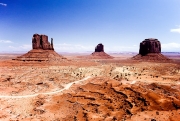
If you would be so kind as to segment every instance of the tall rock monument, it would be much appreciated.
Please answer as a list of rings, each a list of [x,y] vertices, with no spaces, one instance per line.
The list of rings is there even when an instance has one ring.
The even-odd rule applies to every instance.
[[[147,60],[154,61],[159,61],[157,60],[163,61],[161,60],[165,61],[169,61],[171,59],[169,59],[163,55],[161,53],[161,44],[159,40],[157,39],[151,38],[147,38],[149,39],[146,39],[140,43],[139,54],[133,57],[132,58],[132,59],[137,60],[144,60],[149,61]]]
[[[100,43],[95,47],[95,51],[89,56],[89,58],[94,59],[112,59],[113,57],[104,52],[104,45],[101,43]]]
[[[150,39],[146,39],[140,43],[140,45],[139,54],[143,55],[143,56],[148,54],[149,53],[161,53],[161,45],[160,41],[157,40],[159,39],[148,38]]]
[[[101,43],[99,43],[95,48],[95,52],[104,52],[104,45]]]
[[[45,35],[34,34],[32,40],[32,48],[35,49],[51,50],[54,50],[53,45],[52,39],[51,41],[51,45],[48,41],[48,37],[49,36]]]
[[[56,61],[61,61],[63,59],[67,59],[65,58],[54,51],[53,44],[53,40],[51,37],[51,44],[48,40],[48,36],[46,35],[44,35],[34,34],[32,38],[32,50],[31,50],[27,53],[12,60],[25,61],[40,61],[38,62],[45,61],[54,61],[58,62]]]

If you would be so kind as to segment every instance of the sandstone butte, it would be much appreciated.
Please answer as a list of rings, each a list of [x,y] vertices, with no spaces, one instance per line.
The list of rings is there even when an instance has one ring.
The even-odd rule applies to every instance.
[[[132,57],[132,59],[137,60],[143,60],[158,61],[170,61],[170,59],[161,54],[161,44],[159,40],[158,39],[150,38],[148,39],[146,39],[140,43],[139,54],[135,55],[137,56]]]
[[[104,45],[101,43],[100,43],[95,47],[95,51],[90,55],[90,58],[97,59],[112,59],[113,57],[104,52]]]
[[[48,40],[48,36],[46,35],[44,35],[34,34],[32,38],[32,50],[31,50],[25,54],[16,58],[17,59],[13,59],[13,60],[24,61],[40,61],[38,62],[45,61],[56,61],[56,60],[58,61],[64,59],[65,59],[65,58],[54,51],[53,43],[53,39],[51,37],[51,44]]]

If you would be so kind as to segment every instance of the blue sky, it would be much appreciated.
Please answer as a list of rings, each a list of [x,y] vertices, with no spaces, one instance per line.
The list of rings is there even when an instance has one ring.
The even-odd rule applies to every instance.
[[[95,46],[99,43],[103,43],[106,52],[122,52],[126,51],[139,52],[139,43],[147,38],[158,38],[162,45],[162,51],[175,52],[180,52],[180,0],[0,0],[0,52],[27,51],[31,50],[31,45],[32,37],[35,33],[48,35],[49,39],[53,37],[55,50],[59,52],[79,52],[94,51]]]

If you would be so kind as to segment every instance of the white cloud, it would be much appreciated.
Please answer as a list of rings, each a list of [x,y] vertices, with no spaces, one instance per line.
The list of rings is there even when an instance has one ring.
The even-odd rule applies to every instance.
[[[180,33],[180,26],[177,26],[179,27],[175,29],[171,29],[170,32],[175,32]]]
[[[92,46],[86,46],[78,44],[74,44],[76,45],[64,43],[62,44],[58,44],[54,45],[55,50],[60,51],[75,52],[91,51],[95,50],[94,49],[94,47]]]
[[[25,44],[19,47],[20,48],[24,50],[28,50],[32,49],[32,45]]]
[[[162,48],[169,49],[180,48],[180,44],[178,43],[173,43],[175,42],[172,43],[162,44]]]
[[[0,5],[7,7],[6,6],[8,5],[4,3],[0,3]]]
[[[162,52],[170,51],[171,52],[179,52],[180,50],[180,43],[179,43],[171,42],[173,43],[168,43],[160,45],[162,46],[161,49],[162,47]]]
[[[12,41],[8,40],[0,40],[0,43],[14,43]]]
[[[136,45],[131,45],[129,46],[116,46],[108,48],[107,51],[111,51],[120,52],[126,52],[124,51],[131,52],[138,52],[139,51],[139,47]]]
[[[56,51],[71,52],[84,52],[89,51],[94,52],[95,46],[97,45],[88,45],[88,46],[77,44],[76,45],[64,43],[62,44],[58,44],[54,45],[54,47]],[[139,47],[137,45],[125,46],[112,46],[104,45],[104,51],[107,52],[125,52],[123,51],[137,52],[139,51]]]
[[[65,43],[61,44],[55,44],[54,47],[55,51],[64,52],[83,52],[90,51],[94,51],[94,48],[96,47],[90,46],[86,46],[78,44],[72,45],[74,44],[70,44]],[[13,51],[28,51],[32,49],[32,45],[28,44],[24,44],[19,46],[15,46],[13,45],[7,47],[9,48]]]
[[[31,45],[23,44],[25,45],[17,46],[11,46],[11,45],[7,47],[11,49],[11,51],[28,51],[32,49],[32,46]]]
[[[18,49],[16,47],[12,46],[7,46],[12,49]]]
[[[81,53],[89,51],[93,52],[95,48],[95,45],[91,46],[93,45],[84,46],[86,45],[76,44],[70,44],[65,43],[61,44],[55,44],[54,47],[55,51],[60,52],[83,52]],[[134,52],[138,52],[139,50],[139,46],[135,45],[127,46],[106,46],[105,44],[104,48],[105,52]],[[180,50],[180,43],[171,42],[173,43],[169,43],[161,44],[162,48],[162,52],[179,52]],[[20,46],[13,46],[15,45],[11,46],[13,45],[8,46],[9,50],[14,51],[28,51],[32,49],[32,45],[30,44],[24,44]]]

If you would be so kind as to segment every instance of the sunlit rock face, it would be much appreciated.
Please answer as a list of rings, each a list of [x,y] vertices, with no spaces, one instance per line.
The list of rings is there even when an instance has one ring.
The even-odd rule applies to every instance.
[[[148,54],[149,53],[161,53],[161,45],[160,41],[157,40],[159,39],[148,38],[150,39],[146,39],[140,43],[139,55],[140,54],[143,56]]]
[[[32,50],[29,51],[23,55],[16,57],[18,58],[16,58],[12,60],[25,61],[37,61],[42,62],[40,61],[56,62],[60,62],[64,60],[66,60],[66,58],[65,58],[54,51],[53,44],[53,40],[51,37],[51,44],[48,40],[48,36],[46,35],[44,35],[34,34],[32,38]]]
[[[49,41],[48,43],[48,37],[49,36],[45,35],[34,34],[32,40],[32,49],[37,49],[50,50],[54,50],[53,46],[53,42],[51,38],[51,45]]]

